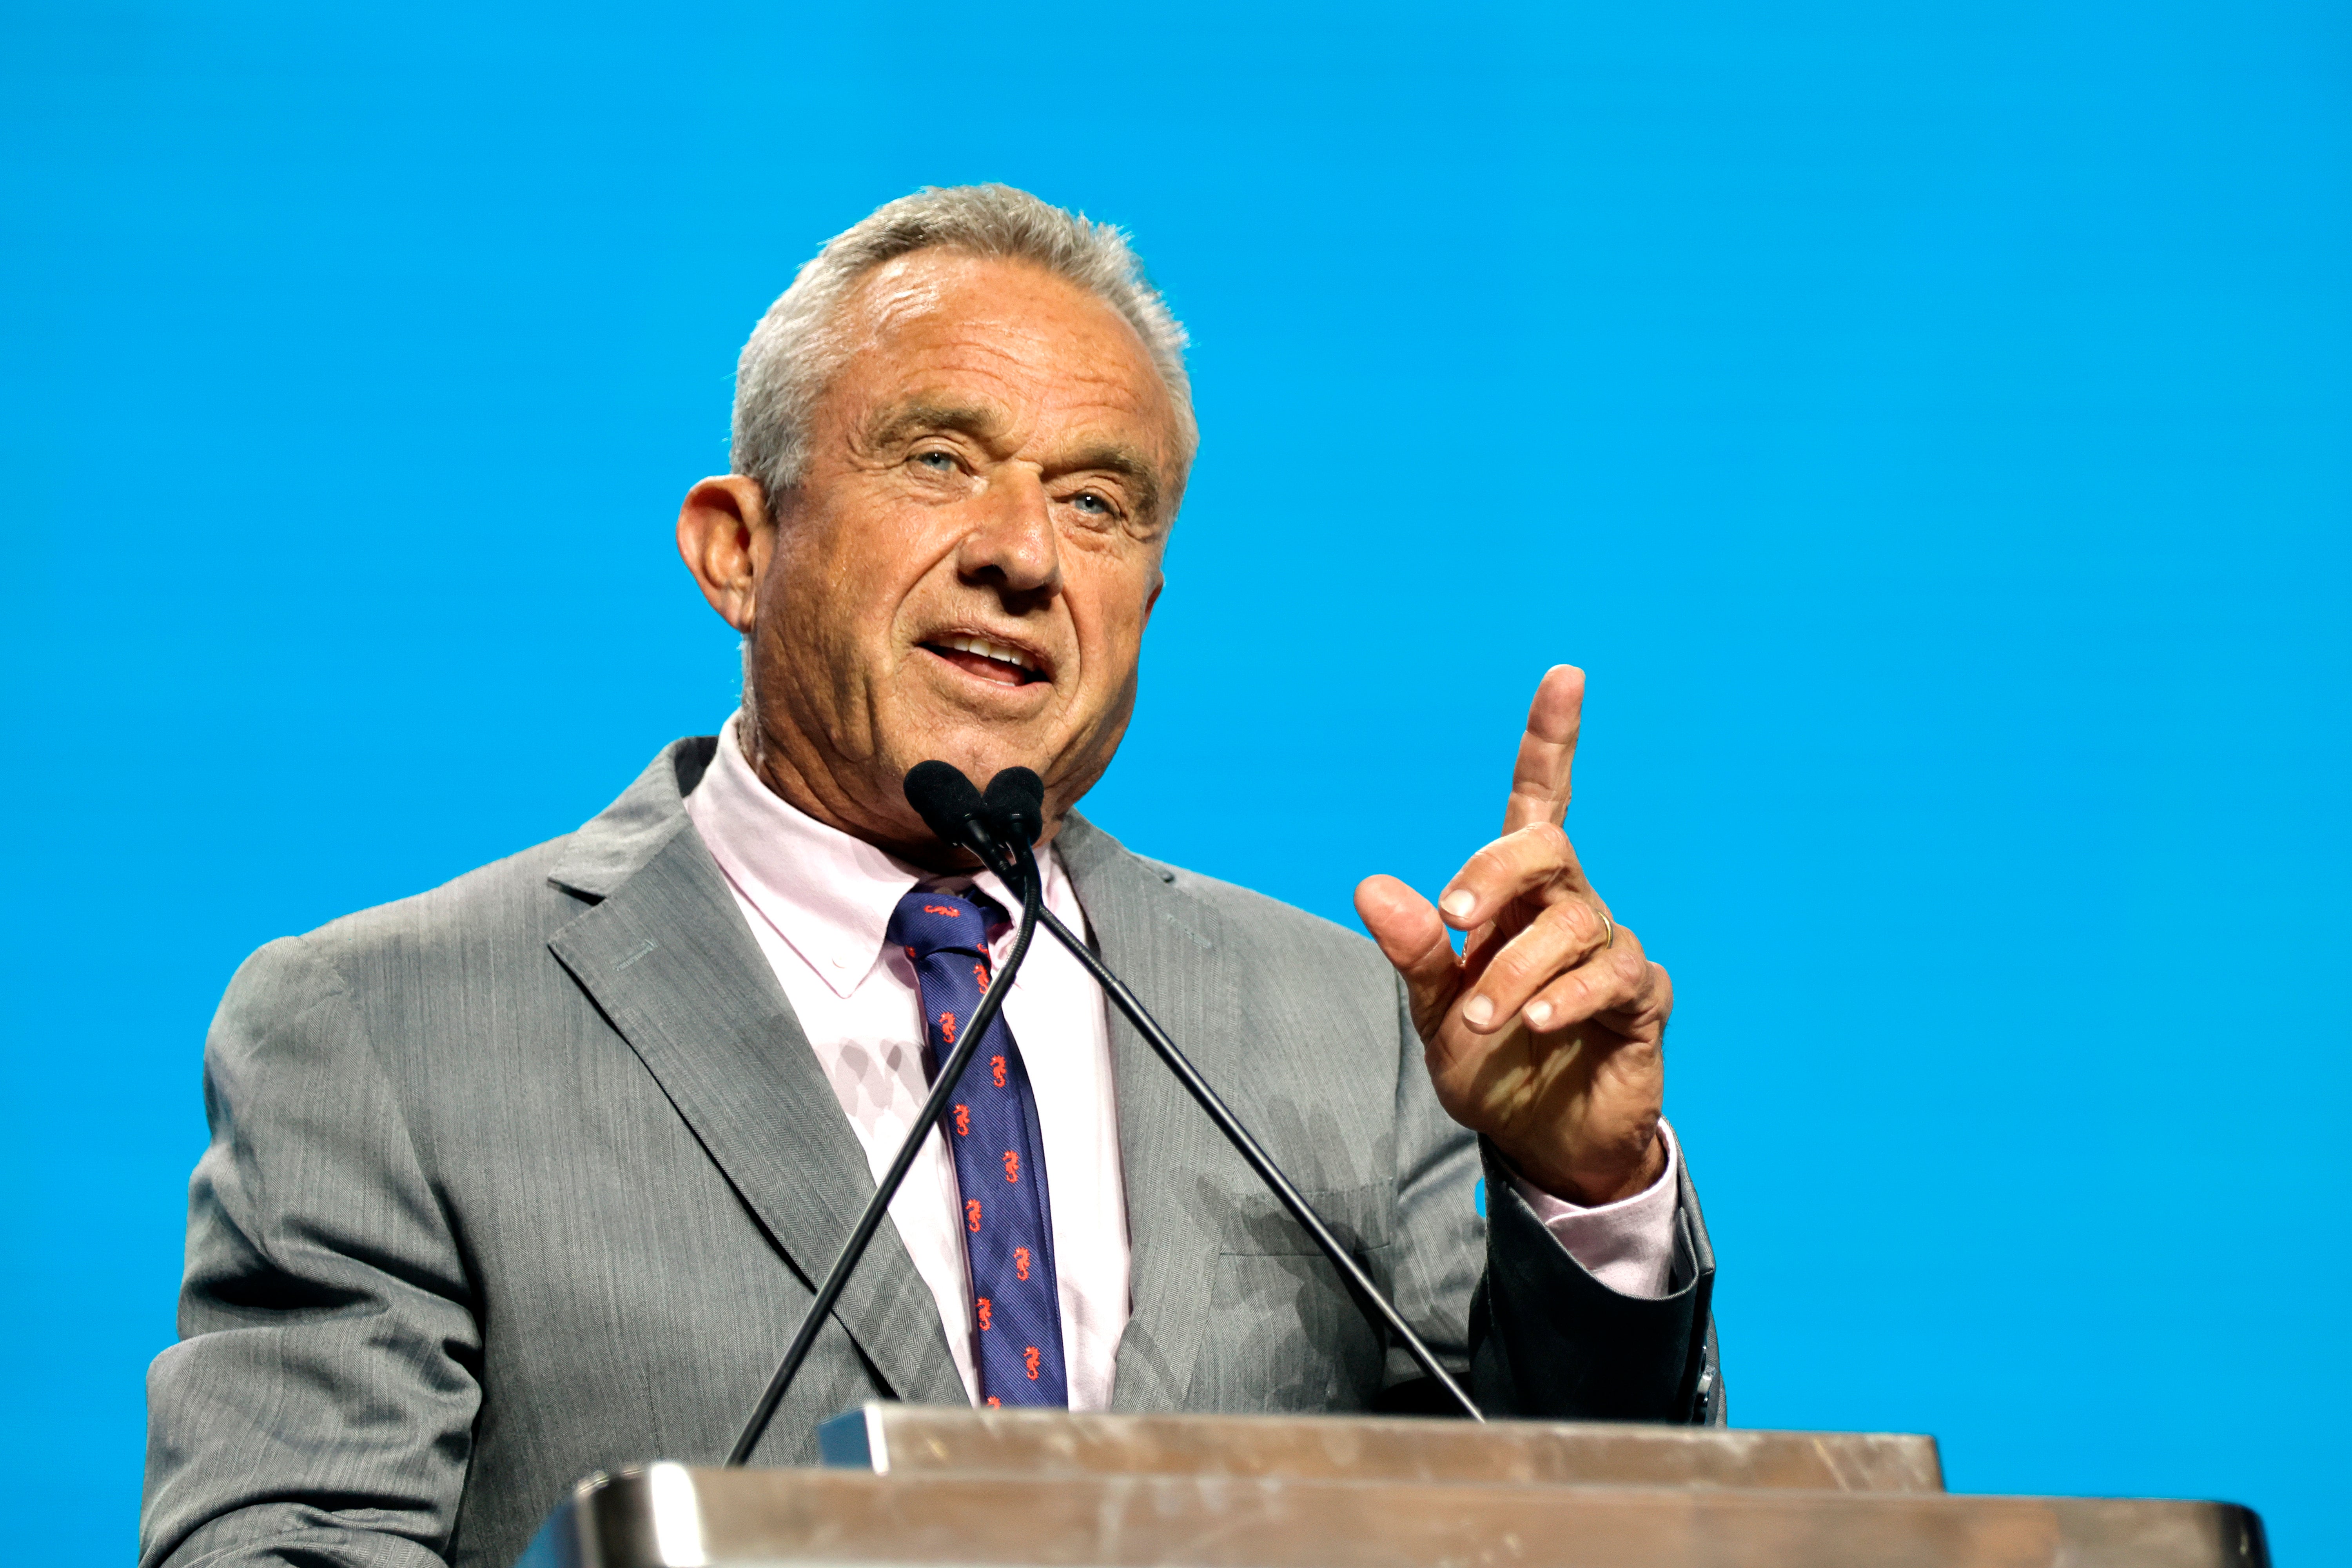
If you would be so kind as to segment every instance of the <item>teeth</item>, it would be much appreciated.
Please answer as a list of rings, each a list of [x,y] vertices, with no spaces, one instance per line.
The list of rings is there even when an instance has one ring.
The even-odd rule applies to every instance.
[[[975,637],[953,636],[938,639],[940,645],[953,649],[969,652],[1013,665],[1026,671],[1034,671],[1036,666],[1029,656],[1016,648]]]

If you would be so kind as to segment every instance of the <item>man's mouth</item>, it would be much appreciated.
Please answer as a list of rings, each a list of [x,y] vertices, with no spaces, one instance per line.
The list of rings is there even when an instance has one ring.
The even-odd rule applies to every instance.
[[[919,645],[929,653],[982,679],[1011,688],[1048,679],[1038,657],[1022,648],[974,636],[958,634],[927,639]]]

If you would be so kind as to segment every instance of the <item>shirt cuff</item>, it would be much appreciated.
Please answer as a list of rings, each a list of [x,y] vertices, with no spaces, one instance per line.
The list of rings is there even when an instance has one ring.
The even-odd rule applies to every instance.
[[[1661,1119],[1658,1131],[1666,1154],[1664,1169],[1655,1183],[1641,1193],[1594,1207],[1578,1205],[1544,1192],[1514,1172],[1513,1186],[1546,1228],[1576,1262],[1604,1285],[1624,1296],[1654,1300],[1669,1294],[1675,1243],[1675,1218],[1678,1205],[1678,1147],[1671,1128]]]

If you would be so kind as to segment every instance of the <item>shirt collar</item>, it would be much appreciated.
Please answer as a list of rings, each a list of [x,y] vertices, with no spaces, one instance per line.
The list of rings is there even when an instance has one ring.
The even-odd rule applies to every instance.
[[[973,885],[1012,913],[1019,907],[992,873],[974,878],[934,876],[801,812],[766,787],[745,761],[738,739],[739,716],[730,716],[719,737],[717,755],[684,805],[688,817],[733,889],[838,996],[848,998],[880,958],[889,921],[903,895],[918,886],[958,889]],[[1061,890],[1062,869],[1050,851],[1038,857],[1048,899]]]

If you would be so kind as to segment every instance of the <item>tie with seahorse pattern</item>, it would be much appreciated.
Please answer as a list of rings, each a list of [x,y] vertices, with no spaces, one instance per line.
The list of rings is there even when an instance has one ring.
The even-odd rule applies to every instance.
[[[1000,1012],[970,1061],[946,1112],[943,1125],[957,1175],[971,1279],[981,1396],[986,1405],[1067,1405],[1067,1389],[1042,1146],[1034,1099],[1023,1058]],[[962,1037],[963,1025],[976,1010],[992,972],[985,932],[1002,912],[983,900],[918,889],[901,899],[887,927],[887,940],[906,951],[914,966],[925,1025],[927,1075],[934,1076]]]

